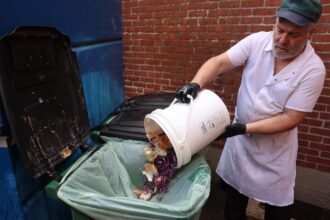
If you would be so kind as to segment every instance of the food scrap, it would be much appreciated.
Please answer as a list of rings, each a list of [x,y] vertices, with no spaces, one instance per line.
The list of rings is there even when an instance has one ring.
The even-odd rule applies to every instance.
[[[165,133],[158,134],[154,132],[150,132],[148,135],[150,142],[150,144],[144,148],[144,153],[146,156],[147,163],[145,163],[143,172],[142,172],[145,177],[143,190],[139,189],[134,189],[133,191],[139,199],[148,200],[155,194],[157,194],[160,200],[163,194],[163,193],[167,192],[170,181],[174,173],[177,164],[177,160],[175,152],[168,138]]]

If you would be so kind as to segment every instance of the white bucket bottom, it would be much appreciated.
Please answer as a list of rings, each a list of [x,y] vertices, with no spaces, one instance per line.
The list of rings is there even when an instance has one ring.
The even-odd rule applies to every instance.
[[[212,91],[204,89],[205,90],[200,91],[197,97],[189,103],[185,103],[175,102],[176,98],[170,106],[164,109],[157,109],[145,116],[144,123],[144,127],[148,137],[150,140],[150,133],[157,134],[165,133],[174,148],[177,158],[177,169],[190,162],[192,156],[208,145],[224,132],[226,126],[230,124],[230,118],[228,110],[222,100]]]

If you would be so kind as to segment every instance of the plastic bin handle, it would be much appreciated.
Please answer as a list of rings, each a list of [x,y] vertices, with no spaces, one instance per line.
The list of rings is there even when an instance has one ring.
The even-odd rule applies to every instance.
[[[184,132],[182,138],[183,136],[183,139],[178,141],[182,147],[183,146],[184,146],[187,135],[187,131],[189,128],[189,124],[190,116],[192,111],[192,107],[194,99],[189,93],[186,97],[190,99],[189,105],[189,109],[186,123],[186,128],[185,126]],[[170,105],[170,106],[177,103],[179,99],[175,98]]]

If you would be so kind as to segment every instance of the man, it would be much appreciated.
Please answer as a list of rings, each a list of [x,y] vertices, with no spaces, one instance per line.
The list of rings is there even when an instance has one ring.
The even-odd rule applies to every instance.
[[[304,118],[307,112],[311,112],[322,90],[326,72],[324,64],[316,54],[309,41],[314,30],[314,25],[318,20],[322,12],[321,2],[314,0],[283,0],[276,14],[276,23],[272,32],[261,32],[253,34],[240,41],[226,52],[206,61],[198,71],[190,84],[178,89],[176,97],[183,102],[189,102],[189,95],[196,96],[199,90],[219,75],[244,64],[242,79],[238,94],[234,121],[219,138],[227,138],[216,172],[227,185],[226,190],[227,199],[225,210],[225,217],[229,220],[246,218],[245,212],[249,197],[265,203],[265,219],[285,220],[290,218],[290,209],[294,200],[294,186],[296,170],[296,160],[298,147],[297,126]]]

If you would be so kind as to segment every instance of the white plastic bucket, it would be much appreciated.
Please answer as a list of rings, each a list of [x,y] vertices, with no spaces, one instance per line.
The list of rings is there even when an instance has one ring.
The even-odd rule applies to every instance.
[[[198,152],[212,142],[221,134],[224,132],[226,126],[230,124],[230,118],[228,110],[222,100],[212,91],[204,89],[205,90],[200,91],[196,98],[191,100],[189,104],[177,102],[175,98],[170,106],[164,109],[157,109],[145,116],[144,123],[144,128],[149,139],[148,133],[165,133],[170,141],[175,151],[177,159],[177,169],[190,162],[191,156]]]

